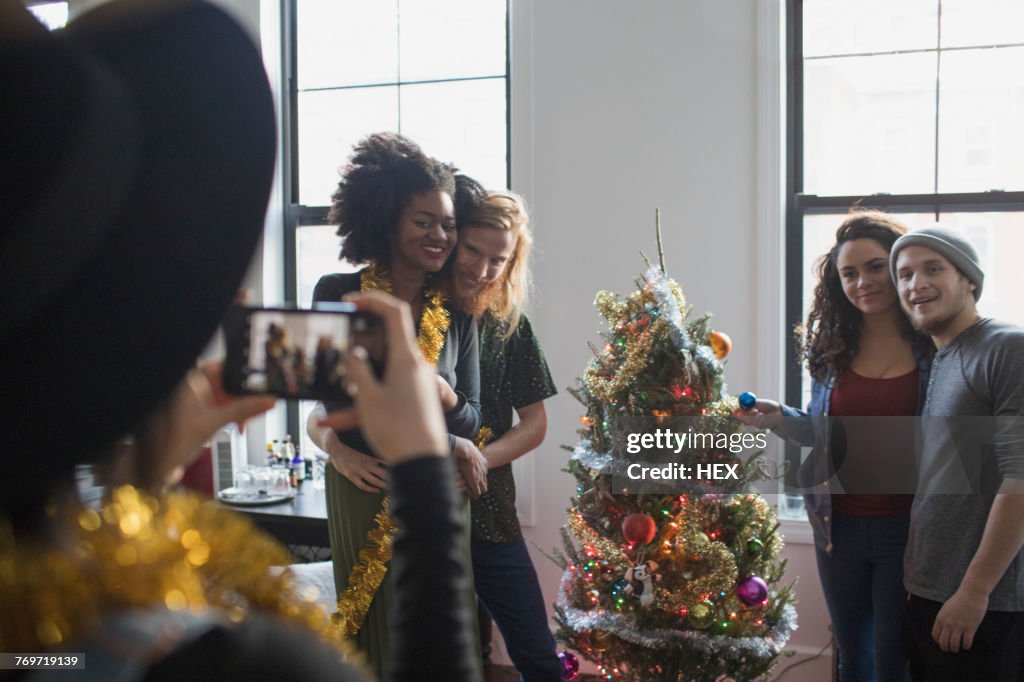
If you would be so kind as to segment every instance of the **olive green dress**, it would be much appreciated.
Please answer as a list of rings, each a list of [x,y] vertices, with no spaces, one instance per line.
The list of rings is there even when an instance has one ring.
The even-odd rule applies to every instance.
[[[360,551],[367,546],[367,533],[375,527],[375,518],[387,493],[371,494],[360,490],[333,467],[327,467],[326,486],[329,531],[336,589],[339,597],[346,588],[349,575],[358,560]],[[480,425],[479,370],[477,329],[473,319],[458,311],[450,310],[451,320],[436,366],[438,373],[454,388],[460,399],[456,409],[445,415],[450,434],[473,439]],[[394,591],[389,571],[374,598],[354,642],[366,656],[370,667],[381,680],[389,654],[388,613],[392,606]],[[327,275],[320,279],[314,291],[313,301],[339,301],[344,294],[360,290],[359,273]],[[374,454],[357,429],[338,433],[339,439],[348,446],[363,453]],[[470,522],[468,500],[465,505],[465,521],[464,546],[468,567],[470,560]],[[476,603],[473,585],[468,584],[465,599],[467,608]],[[472,647],[480,665],[478,647]]]

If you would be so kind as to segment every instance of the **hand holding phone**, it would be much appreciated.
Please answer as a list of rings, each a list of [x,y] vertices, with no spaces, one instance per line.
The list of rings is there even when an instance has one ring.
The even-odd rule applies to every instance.
[[[354,408],[332,412],[318,422],[320,426],[341,430],[359,427],[374,450],[388,463],[395,464],[422,455],[446,456],[449,450],[448,438],[438,395],[435,370],[424,361],[416,343],[411,314],[407,304],[385,293],[373,291],[348,296],[361,310],[375,313],[383,320],[388,341],[386,371],[382,374],[372,370],[365,351],[358,351],[350,354],[346,361],[350,380],[357,389]]]
[[[383,374],[386,343],[383,324],[375,314],[358,311],[352,303],[321,304],[314,310],[236,306],[229,314],[224,324],[227,349],[224,370],[224,386],[228,392],[236,394],[269,394],[288,399],[306,399],[351,405],[352,399],[346,388],[346,357],[355,346],[365,349],[376,374]]]

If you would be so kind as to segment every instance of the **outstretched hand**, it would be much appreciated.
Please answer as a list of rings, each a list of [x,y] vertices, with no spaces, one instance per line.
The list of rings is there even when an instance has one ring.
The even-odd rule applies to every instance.
[[[750,409],[737,408],[733,412],[733,416],[743,423],[756,428],[765,428],[770,429],[778,427],[782,423],[783,415],[779,402],[770,400],[758,399],[754,407]]]

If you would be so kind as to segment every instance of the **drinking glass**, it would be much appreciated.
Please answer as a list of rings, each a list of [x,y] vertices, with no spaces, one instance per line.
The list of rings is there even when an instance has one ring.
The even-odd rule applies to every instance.
[[[250,467],[241,467],[236,473],[234,479],[234,486],[240,493],[245,494],[254,492],[255,488],[252,471]]]

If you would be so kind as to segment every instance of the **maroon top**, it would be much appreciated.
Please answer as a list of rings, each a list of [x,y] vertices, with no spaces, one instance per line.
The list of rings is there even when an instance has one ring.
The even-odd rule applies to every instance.
[[[831,447],[838,480],[846,494],[832,495],[833,510],[846,514],[858,516],[887,516],[908,515],[912,504],[916,470],[914,451],[913,417],[917,412],[919,369],[900,376],[883,379],[866,378],[848,368],[840,377],[831,395],[830,416],[843,417],[834,428]]]

